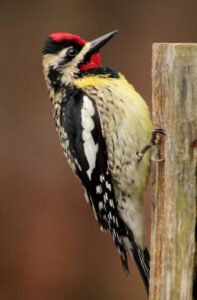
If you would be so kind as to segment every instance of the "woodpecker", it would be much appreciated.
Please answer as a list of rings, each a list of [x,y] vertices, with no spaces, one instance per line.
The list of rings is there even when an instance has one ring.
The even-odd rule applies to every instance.
[[[109,67],[102,66],[99,50],[117,33],[117,29],[88,43],[78,35],[62,32],[58,32],[49,35],[44,45],[43,52],[43,66],[44,76],[52,105],[56,128],[63,151],[71,168],[79,178],[83,186],[86,199],[90,204],[101,229],[110,233],[120,256],[125,273],[129,273],[127,257],[127,252],[133,256],[148,292],[149,286],[149,267],[150,257],[145,244],[144,206],[143,195],[148,179],[150,163],[150,150],[143,152],[143,159],[138,159],[140,151],[148,141],[151,135],[152,127],[149,110],[144,100],[128,82],[122,74]]]

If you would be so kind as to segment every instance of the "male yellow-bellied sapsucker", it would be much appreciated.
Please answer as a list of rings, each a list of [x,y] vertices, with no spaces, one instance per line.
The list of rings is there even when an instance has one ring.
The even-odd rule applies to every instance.
[[[128,274],[127,252],[132,254],[148,291],[149,284],[149,254],[145,245],[144,214],[143,193],[146,185],[149,172],[150,158],[149,151],[144,155],[143,159],[139,159],[138,153],[151,137],[152,127],[148,107],[142,98],[121,74],[110,68],[101,66],[99,50],[118,31],[114,31],[90,42],[86,42],[79,36],[62,32],[50,34],[44,46],[43,53],[43,66],[45,79],[52,103],[56,127],[64,153],[72,169],[80,179],[85,191],[86,198],[91,205],[100,228],[110,232],[121,258],[124,269]]]

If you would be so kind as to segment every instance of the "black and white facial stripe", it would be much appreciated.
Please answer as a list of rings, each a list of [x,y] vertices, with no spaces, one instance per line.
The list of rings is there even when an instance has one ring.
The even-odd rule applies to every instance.
[[[78,51],[79,52],[82,48],[84,46],[80,45],[73,40],[63,40],[58,42],[53,40],[51,37],[48,37],[43,48],[43,54],[55,54],[66,48],[71,47],[72,47]]]
[[[61,76],[57,69],[52,66],[53,67],[50,67],[48,74],[48,80],[49,80],[52,87],[55,93],[56,93],[60,90],[61,86]]]

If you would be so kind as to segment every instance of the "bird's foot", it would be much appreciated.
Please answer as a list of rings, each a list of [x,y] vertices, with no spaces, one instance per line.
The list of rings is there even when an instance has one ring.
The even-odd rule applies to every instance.
[[[136,153],[139,162],[140,161],[141,161],[147,151],[154,146],[159,144],[160,138],[159,134],[165,135],[165,131],[164,130],[160,128],[153,129],[151,137],[148,143],[144,146],[142,150],[137,152]],[[156,162],[160,162],[164,161],[164,158],[160,159],[153,157],[151,157],[151,161]]]

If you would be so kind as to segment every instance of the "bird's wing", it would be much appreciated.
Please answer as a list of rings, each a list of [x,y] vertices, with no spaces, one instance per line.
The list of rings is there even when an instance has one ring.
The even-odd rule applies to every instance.
[[[61,129],[67,137],[68,143],[68,148],[70,159],[75,166],[75,172],[80,179],[84,187],[90,203],[93,209],[95,216],[98,221],[101,228],[104,229],[108,229],[111,233],[116,246],[120,254],[124,269],[128,273],[127,256],[123,244],[122,235],[125,230],[124,225],[120,219],[116,205],[114,193],[111,176],[107,163],[107,154],[105,141],[102,132],[102,127],[98,112],[94,101],[85,93],[82,90],[78,89],[67,98],[61,105],[60,121]]]

